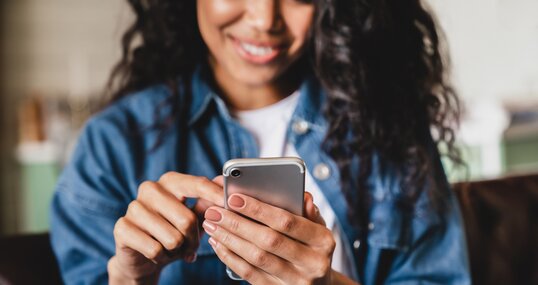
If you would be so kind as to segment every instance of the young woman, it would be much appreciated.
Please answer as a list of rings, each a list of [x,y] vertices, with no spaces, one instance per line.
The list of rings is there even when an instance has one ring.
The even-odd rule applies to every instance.
[[[112,103],[88,122],[81,134],[74,156],[62,175],[52,205],[52,241],[66,284],[236,284],[225,273],[226,265],[251,284],[470,284],[465,239],[457,203],[449,188],[440,163],[437,146],[444,143],[454,155],[452,121],[458,117],[458,102],[447,81],[434,20],[419,0],[342,0],[129,0],[137,18],[123,37],[123,58],[114,71],[111,84],[115,91]],[[234,157],[300,156],[308,166],[304,216],[297,216],[244,195],[233,194],[228,201],[234,211],[224,210],[221,171],[223,163]]]

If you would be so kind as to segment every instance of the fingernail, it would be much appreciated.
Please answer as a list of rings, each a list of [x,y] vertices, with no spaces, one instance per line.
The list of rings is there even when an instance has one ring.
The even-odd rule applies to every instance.
[[[218,246],[217,245],[217,243],[211,236],[208,240],[209,244],[214,247]]]
[[[222,219],[222,215],[217,211],[213,209],[208,209],[205,213],[205,218],[212,221],[217,222],[218,222]]]
[[[242,208],[245,204],[245,200],[237,195],[233,195],[228,199],[228,203],[229,205],[234,207],[235,208]]]
[[[202,225],[203,227],[206,231],[206,232],[211,233],[212,233],[216,230],[216,226],[208,221],[206,221],[208,220],[204,221]]]

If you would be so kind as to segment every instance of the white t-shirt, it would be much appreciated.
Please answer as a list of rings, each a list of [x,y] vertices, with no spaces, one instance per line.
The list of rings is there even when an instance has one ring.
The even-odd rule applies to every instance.
[[[300,92],[296,92],[277,103],[259,109],[244,111],[237,111],[233,114],[240,124],[250,132],[254,136],[260,151],[260,157],[275,157],[290,156],[299,157],[293,145],[287,142],[286,133],[289,124],[293,113],[298,103]],[[335,213],[309,172],[307,171],[305,179],[305,189],[313,195],[314,201],[326,223],[328,229],[331,229],[336,242],[336,247],[333,255],[332,264],[333,269],[349,277],[353,276],[351,263],[346,257],[343,246],[343,234],[336,221],[336,217]]]

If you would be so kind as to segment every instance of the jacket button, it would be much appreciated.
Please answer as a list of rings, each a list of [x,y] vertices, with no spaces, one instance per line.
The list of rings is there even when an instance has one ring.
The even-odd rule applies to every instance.
[[[359,241],[358,239],[354,241],[353,244],[354,249],[358,250],[359,249],[361,244],[360,239]]]
[[[324,163],[320,163],[315,166],[313,174],[315,178],[316,178],[319,180],[325,180],[329,178],[331,173],[330,174],[330,169],[327,164]]]
[[[295,121],[292,126],[292,130],[297,134],[300,135],[304,134],[308,131],[309,127],[309,123],[303,120],[297,120],[299,121]]]
[[[369,223],[368,225],[368,229],[371,231],[375,229],[375,224],[373,223]]]

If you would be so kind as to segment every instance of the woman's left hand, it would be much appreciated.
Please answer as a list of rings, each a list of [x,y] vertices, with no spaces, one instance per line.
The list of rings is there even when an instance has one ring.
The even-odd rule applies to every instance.
[[[252,284],[332,284],[332,278],[331,259],[336,245],[331,231],[326,228],[324,221],[314,203],[310,193],[306,193],[304,203],[305,217],[295,215],[285,210],[267,204],[248,196],[240,194],[234,194],[229,197],[228,204],[235,212],[218,207],[210,207],[205,213],[204,229],[211,236],[209,241],[221,261],[242,278]]]

